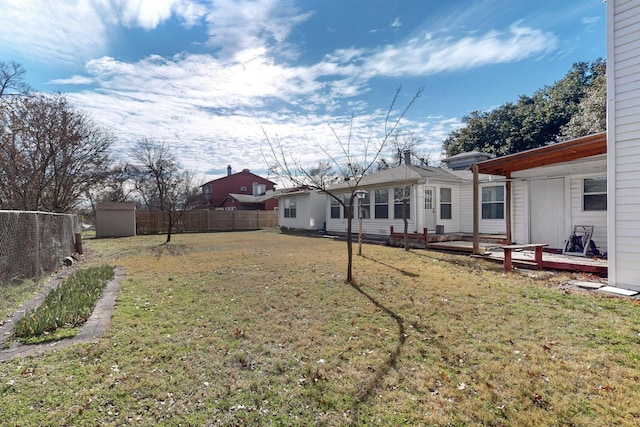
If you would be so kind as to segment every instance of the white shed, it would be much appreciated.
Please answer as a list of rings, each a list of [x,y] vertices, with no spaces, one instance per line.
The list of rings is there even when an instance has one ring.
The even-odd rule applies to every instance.
[[[136,235],[136,204],[132,202],[109,202],[105,203],[100,203],[96,205],[96,237],[124,237]]]

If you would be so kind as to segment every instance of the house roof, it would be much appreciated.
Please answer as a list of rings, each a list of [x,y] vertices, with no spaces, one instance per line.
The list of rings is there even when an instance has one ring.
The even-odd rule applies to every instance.
[[[463,180],[450,171],[440,168],[427,166],[405,165],[399,166],[362,177],[358,185],[360,187],[373,187],[379,185],[391,183],[412,183],[424,181],[428,179],[450,182],[454,181],[458,182]],[[346,181],[330,187],[329,190],[335,190],[353,188],[354,181]]]
[[[293,196],[297,196],[314,192],[320,192],[320,190],[307,188],[309,186],[300,186],[294,187],[284,188],[276,191],[275,197],[277,198]]]
[[[522,170],[566,162],[592,156],[603,154],[607,153],[607,147],[606,132],[603,132],[571,140],[557,143],[514,154],[492,159],[477,163],[479,173],[507,176],[514,172]]]
[[[239,172],[209,181],[208,181],[199,187],[203,187],[208,184],[229,179],[233,177],[237,177],[241,175],[253,176],[254,177],[268,182],[275,185],[276,183],[260,176],[253,173],[248,169],[245,169]]]
[[[476,151],[468,151],[470,152],[465,152],[459,153],[455,155],[444,158],[442,161],[445,162],[452,160],[456,160],[477,157],[492,157],[492,154]]]
[[[270,190],[265,192],[265,194],[255,196],[251,194],[244,194],[230,193],[229,196],[241,203],[262,203],[268,200],[278,196],[283,190]]]

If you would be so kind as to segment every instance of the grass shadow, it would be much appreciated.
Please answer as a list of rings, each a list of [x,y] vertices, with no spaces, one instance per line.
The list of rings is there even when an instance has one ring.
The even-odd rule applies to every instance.
[[[178,256],[186,254],[188,251],[187,245],[183,244],[179,244],[167,243],[165,242],[157,246],[152,246],[150,249],[153,255],[158,259],[165,255],[170,256]]]
[[[376,259],[362,255],[362,257],[366,259],[377,263],[385,266],[385,267],[393,269],[408,277],[419,277],[419,275],[402,269],[400,269],[392,265],[388,264]]]
[[[442,253],[443,256],[435,256],[439,252],[413,251],[412,254],[421,257],[430,259],[434,261],[442,262],[473,269],[478,269],[481,265],[485,270],[496,271],[501,271],[503,268],[501,264],[487,259],[477,258],[472,258],[470,254],[462,253]]]
[[[357,426],[359,419],[359,411],[361,406],[367,403],[369,399],[373,396],[390,370],[396,368],[401,351],[405,344],[407,335],[403,317],[399,315],[381,303],[365,291],[356,283],[353,282],[349,285],[367,299],[378,308],[394,320],[398,327],[397,342],[396,346],[387,359],[379,368],[375,370],[375,375],[367,382],[362,385],[361,390],[356,397],[356,405],[353,409],[354,413],[354,421]]]

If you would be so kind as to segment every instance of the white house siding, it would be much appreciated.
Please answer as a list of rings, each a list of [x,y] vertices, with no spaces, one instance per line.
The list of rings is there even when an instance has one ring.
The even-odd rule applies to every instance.
[[[451,230],[466,233],[473,233],[473,186],[471,182],[465,182],[459,186],[458,192],[459,196],[458,219],[457,224],[458,230]],[[506,228],[505,219],[482,219],[481,208],[482,210],[482,187],[504,186],[504,181],[498,182],[481,183],[479,189],[478,196],[480,209],[479,216],[479,232],[482,234],[502,234],[506,233]]]
[[[454,182],[434,185],[435,189],[434,201],[436,204],[436,225],[444,226],[444,233],[452,233],[461,232],[461,222],[465,213],[467,212],[466,204],[467,195],[461,189],[460,183]],[[440,191],[441,188],[451,188],[452,210],[451,219],[442,219]],[[430,234],[434,231],[430,230]]]
[[[297,194],[299,195],[282,197],[279,200],[278,216],[279,218],[279,226],[294,229],[307,229],[309,225],[309,213],[310,211],[308,194]],[[296,204],[296,215],[294,218],[284,217],[285,208],[284,210],[285,200],[295,200]]]
[[[520,244],[530,243],[529,238],[529,226],[528,215],[529,203],[528,188],[527,181],[512,181],[512,242]]]
[[[597,246],[599,251],[603,253],[607,251],[607,211],[584,211],[583,206],[583,182],[584,178],[592,178],[596,175],[585,175],[583,176],[575,176],[570,178],[571,216],[570,232],[575,225],[590,225],[594,226],[594,234],[592,238]]]
[[[279,206],[279,226],[294,229],[317,230],[322,230],[325,225],[325,215],[326,195],[315,192],[302,192],[294,194],[280,197]],[[284,207],[286,199],[292,199],[296,201],[296,214],[295,218],[284,218]]]
[[[609,0],[607,4],[607,99],[608,115],[607,131],[608,151],[608,218],[609,276],[610,284],[621,287],[640,290],[640,219],[640,140],[640,54],[640,2],[633,0]]]
[[[473,185],[466,183],[460,186],[459,215],[460,231],[464,233],[473,233]]]
[[[310,210],[309,215],[309,229],[316,230],[324,230],[326,226],[326,207],[328,196],[324,193],[314,191],[309,193],[309,206]]]
[[[394,230],[404,230],[404,220],[394,218],[393,188],[385,186],[376,188],[366,188],[370,193],[371,207],[370,209],[372,218],[363,219],[362,223],[363,229],[363,234],[376,235],[390,235],[390,226],[394,226]],[[341,208],[340,218],[331,218],[331,203],[329,197],[326,203],[326,226],[327,232],[342,233],[346,233],[348,220],[344,217],[344,209]],[[389,192],[388,207],[388,218],[373,218],[374,212],[374,193],[376,189],[385,189]],[[410,217],[408,221],[409,232],[413,232],[417,230],[416,225],[416,185],[411,187]],[[357,212],[358,207],[356,199],[354,205],[355,214],[352,223],[352,233],[357,233],[359,228],[359,222]]]

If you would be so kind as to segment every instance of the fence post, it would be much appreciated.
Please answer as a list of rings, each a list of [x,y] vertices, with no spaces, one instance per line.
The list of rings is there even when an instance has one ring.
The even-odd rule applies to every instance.
[[[80,233],[75,233],[75,249],[76,253],[81,254],[83,254],[82,239],[82,234]]]
[[[36,272],[35,270],[36,285],[40,280],[40,250],[39,227],[40,229],[39,222],[39,214],[36,212],[34,216],[35,222],[34,232],[35,232],[35,266]]]

